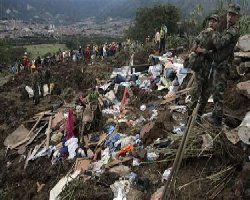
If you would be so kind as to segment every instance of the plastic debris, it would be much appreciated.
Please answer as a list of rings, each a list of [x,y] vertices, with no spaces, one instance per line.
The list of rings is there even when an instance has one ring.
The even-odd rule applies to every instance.
[[[73,137],[71,138],[65,142],[65,146],[69,147],[68,148],[68,151],[69,155],[68,159],[73,159],[76,155],[76,150],[78,147],[78,138]]]
[[[144,104],[140,106],[140,110],[143,111],[147,110],[146,109],[146,105]]]
[[[116,181],[114,184],[113,183],[110,187],[114,194],[114,199],[112,200],[127,200],[126,196],[130,189],[130,182],[127,180],[118,180],[120,181]]]
[[[167,181],[169,178],[172,168],[171,166],[170,168],[166,169],[163,174],[162,177],[162,182]]]
[[[132,165],[135,166],[139,166],[140,164],[140,160],[136,158],[133,158],[133,160]]]
[[[147,159],[150,161],[154,161],[158,159],[159,157],[159,155],[154,152],[148,152],[147,155]]]

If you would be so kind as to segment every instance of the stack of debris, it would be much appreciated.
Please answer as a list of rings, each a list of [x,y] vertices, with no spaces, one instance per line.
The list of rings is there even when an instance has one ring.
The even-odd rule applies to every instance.
[[[16,149],[19,153],[25,169],[35,160],[46,156],[51,160],[51,164],[55,165],[60,161],[73,160],[74,164],[68,174],[59,181],[50,192],[50,200],[58,199],[60,195],[66,198],[69,193],[65,192],[72,182],[77,180],[82,184],[87,184],[94,180],[108,187],[113,193],[112,198],[119,200],[128,199],[131,191],[138,191],[143,199],[156,191],[151,199],[159,199],[162,192],[162,187],[167,180],[172,169],[172,164],[185,129],[186,117],[185,94],[190,91],[190,84],[183,90],[179,90],[180,86],[186,81],[187,74],[191,72],[183,67],[182,60],[174,57],[169,52],[162,56],[150,56],[155,65],[126,66],[114,69],[109,80],[96,80],[96,90],[92,90],[85,96],[78,96],[73,103],[56,106],[51,110],[39,113],[19,127],[7,137],[4,143],[7,149]],[[227,154],[229,144],[218,139],[223,133],[216,134],[214,130],[198,124],[193,130],[185,152],[184,159],[190,158],[217,157],[221,159],[221,155]],[[219,168],[219,172],[207,174],[204,180],[211,180],[211,187],[208,195],[212,198],[219,194],[218,188],[225,188],[225,182],[231,179],[236,169],[237,163],[241,162],[241,156],[235,151],[233,155],[229,152],[231,161],[235,161],[234,166],[229,163],[224,168],[224,163]],[[155,177],[151,179],[143,175],[144,166],[153,165],[157,163],[166,163],[160,171],[154,170]],[[107,173],[109,178],[114,174],[116,178],[110,180],[101,181],[102,176]],[[187,185],[184,184],[177,189],[180,193]],[[242,126],[248,126],[248,119]],[[95,199],[93,193],[91,198]]]

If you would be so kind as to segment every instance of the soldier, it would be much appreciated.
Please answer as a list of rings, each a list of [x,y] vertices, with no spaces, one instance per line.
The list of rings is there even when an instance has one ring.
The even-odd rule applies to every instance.
[[[51,73],[49,68],[47,68],[44,75],[44,83],[48,85],[48,91],[50,95],[50,85],[51,81],[50,83],[51,79]]]
[[[33,101],[36,106],[38,104],[40,100],[39,99],[39,74],[37,68],[35,68],[35,70],[33,74],[32,75],[32,87],[34,94]]]
[[[211,15],[208,19],[208,28],[204,30],[198,35],[196,39],[192,50],[193,54],[190,60],[194,58],[194,62],[190,64],[195,73],[194,86],[191,96],[191,101],[188,106],[188,114],[191,115],[193,110],[200,100],[200,105],[198,111],[198,117],[202,115],[203,113],[209,97],[211,93],[211,82],[212,82],[210,74],[211,74],[211,67],[213,60],[213,54],[216,50],[212,39],[213,34],[216,30],[218,25],[219,19],[218,15]],[[193,63],[195,62],[199,63]]]
[[[214,67],[213,80],[213,92],[214,108],[211,116],[209,116],[206,118],[209,123],[218,128],[221,128],[223,115],[224,92],[227,85],[227,78],[229,75],[229,68],[232,63],[234,50],[236,44],[238,40],[240,35],[238,26],[235,24],[239,21],[240,15],[240,6],[236,4],[230,4],[227,14],[227,29],[220,34],[218,33],[213,35],[213,42],[216,47],[217,51],[217,55],[215,59],[216,66]]]
[[[45,82],[44,77],[42,70],[42,68],[40,67],[38,67],[38,80],[39,88],[41,93],[41,97],[45,96],[44,95],[44,90],[43,85],[44,87],[44,80]]]

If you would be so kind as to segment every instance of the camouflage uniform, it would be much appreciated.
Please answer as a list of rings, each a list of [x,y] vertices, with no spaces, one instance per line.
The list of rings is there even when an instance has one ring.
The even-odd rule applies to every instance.
[[[202,115],[204,111],[206,105],[211,93],[211,78],[210,74],[212,62],[213,62],[213,58],[212,53],[209,53],[210,50],[215,51],[215,48],[213,44],[212,36],[214,32],[214,31],[203,30],[197,37],[195,41],[194,48],[200,47],[206,49],[206,52],[198,54],[201,64],[197,70],[195,70],[194,88],[191,94],[191,101],[188,106],[188,111],[189,115],[190,115],[200,99],[200,106],[198,111],[198,115]]]
[[[51,73],[49,68],[47,68],[44,75],[44,83],[48,85],[48,91],[50,94],[50,85],[51,81],[50,83],[51,79]]]
[[[38,104],[39,102],[39,75],[37,70],[33,73],[32,78],[32,86],[34,94],[34,95],[33,99],[35,104]]]
[[[213,35],[213,41],[217,49],[217,54],[215,59],[216,65],[213,76],[213,93],[214,107],[212,115],[212,117],[215,121],[216,124],[220,126],[222,122],[223,114],[224,92],[226,88],[227,84],[227,79],[229,75],[229,70],[232,63],[234,50],[236,44],[239,38],[239,29],[237,25],[232,25],[221,34],[217,34],[219,33]]]
[[[43,85],[44,87],[44,80],[45,82],[44,77],[42,70],[39,68],[38,69],[38,76],[39,74],[38,78],[38,82],[41,94],[41,97],[45,96],[44,95],[44,90]]]

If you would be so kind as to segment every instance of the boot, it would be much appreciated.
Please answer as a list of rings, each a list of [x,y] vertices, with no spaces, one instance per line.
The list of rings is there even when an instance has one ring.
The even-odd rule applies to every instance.
[[[221,129],[222,127],[222,119],[217,117],[213,117],[212,115],[207,115],[209,116],[206,116],[205,120],[214,127],[217,128]]]

